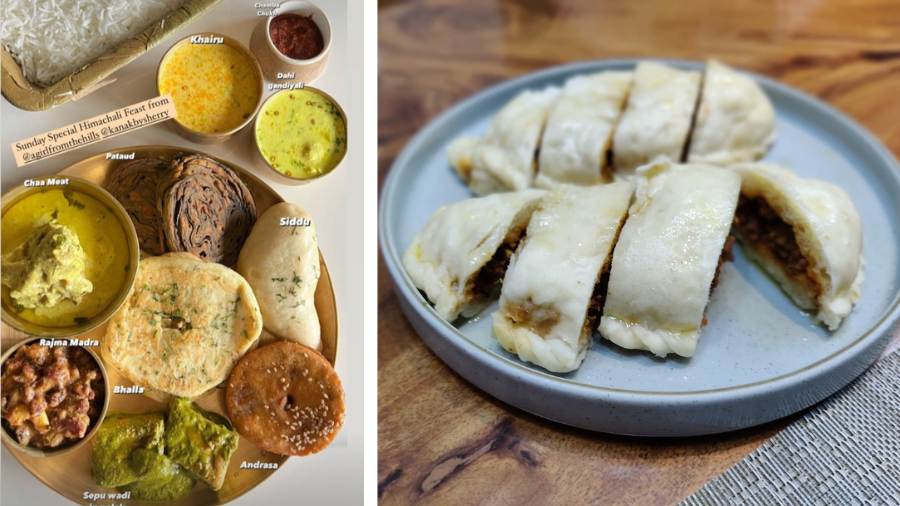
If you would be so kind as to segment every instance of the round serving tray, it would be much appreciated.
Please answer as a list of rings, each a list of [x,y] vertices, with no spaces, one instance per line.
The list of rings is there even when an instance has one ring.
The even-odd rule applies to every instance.
[[[97,486],[91,475],[91,441],[76,450],[52,457],[39,457],[28,455],[9,446],[5,446],[25,468],[49,487],[69,499],[81,504],[113,504],[121,501],[91,501],[84,499],[85,492],[100,493],[112,491]],[[133,146],[109,151],[87,158],[64,169],[59,174],[76,176],[98,184],[103,183],[110,170],[121,161],[107,160],[107,153],[135,153],[136,158],[146,157],[171,158],[183,154],[202,154],[223,163],[236,171],[252,193],[259,214],[272,205],[283,201],[277,192],[247,170],[232,163],[196,150],[166,146]],[[225,504],[254,488],[276,471],[261,469],[239,469],[242,462],[272,462],[281,466],[288,458],[261,450],[241,436],[238,448],[230,460],[223,488],[217,492],[201,484],[195,487],[189,496],[178,502],[166,503],[175,506],[208,506]],[[338,328],[337,313],[332,283],[323,257],[320,252],[320,277],[315,294],[315,304],[320,321],[324,356],[334,365],[336,357]],[[110,393],[109,412],[123,412],[136,413],[166,410],[166,406],[144,395],[118,395]],[[194,400],[204,409],[224,415],[224,388],[220,386]],[[3,348],[25,339],[27,335],[3,324]],[[110,385],[132,385],[111,367],[107,369]],[[105,324],[90,332],[76,338],[101,340],[106,328]],[[127,500],[128,505],[153,505],[161,503]],[[272,339],[271,335],[264,331],[261,340]]]
[[[726,264],[707,311],[708,325],[703,329],[694,358],[663,360],[616,347],[596,335],[580,370],[567,374],[554,374],[522,362],[502,349],[491,334],[490,315],[497,307],[496,302],[474,319],[453,325],[441,319],[412,283],[401,263],[403,253],[437,207],[473,196],[448,165],[446,147],[458,135],[483,133],[493,115],[521,90],[561,84],[573,75],[601,70],[632,70],[637,60],[604,60],[554,67],[496,85],[461,102],[435,119],[412,139],[393,164],[381,193],[379,227],[381,248],[404,313],[425,342],[447,365],[488,394],[524,410],[571,426],[612,433],[648,436],[691,436],[737,430],[783,417],[815,404],[848,384],[874,361],[887,343],[892,325],[898,320],[898,292],[900,288],[900,200],[900,165],[869,132],[828,105],[786,85],[752,73],[772,101],[777,113],[776,142],[765,160],[791,167],[802,175],[824,179],[842,186],[851,196],[862,217],[866,278],[860,302],[838,331],[831,334],[800,309],[736,247],[734,262]],[[667,61],[678,67],[702,69],[702,62]]]

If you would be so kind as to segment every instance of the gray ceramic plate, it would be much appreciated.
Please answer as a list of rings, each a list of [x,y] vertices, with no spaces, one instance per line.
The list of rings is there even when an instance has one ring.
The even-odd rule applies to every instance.
[[[491,395],[534,414],[569,425],[611,433],[659,436],[682,436],[717,433],[756,425],[797,412],[831,395],[865,370],[884,348],[898,314],[900,188],[900,166],[876,139],[852,120],[814,98],[761,76],[756,76],[777,110],[777,140],[766,160],[794,168],[798,173],[834,182],[850,193],[863,220],[866,278],[860,303],[836,333],[830,334],[799,309],[737,248],[734,262],[726,265],[707,312],[708,321],[693,358],[660,360],[643,353],[630,352],[600,340],[597,334],[580,370],[560,376],[522,362],[503,350],[490,333],[490,316],[496,303],[476,318],[455,327],[439,318],[408,278],[401,265],[402,254],[437,207],[472,196],[449,167],[446,157],[447,144],[458,135],[483,133],[494,112],[521,90],[561,84],[571,75],[607,69],[632,69],[635,61],[589,62],[552,68],[500,84],[462,102],[433,121],[410,142],[397,159],[381,192],[379,223],[382,251],[406,315],[428,346],[455,371]],[[703,68],[698,62],[670,62],[678,66]]]

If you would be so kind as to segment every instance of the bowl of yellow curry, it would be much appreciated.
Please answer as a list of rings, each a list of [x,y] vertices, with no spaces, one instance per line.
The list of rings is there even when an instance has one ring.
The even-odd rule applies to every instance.
[[[254,137],[259,154],[280,182],[291,184],[305,183],[323,176],[333,171],[344,158],[347,148],[347,132],[346,117],[340,105],[328,94],[318,89],[308,86],[303,88],[280,91],[270,96],[263,104],[256,119]]]
[[[216,33],[197,33],[184,38],[177,42],[164,54],[157,71],[157,87],[160,95],[171,97],[176,113],[175,124],[183,135],[193,141],[203,143],[215,143],[225,141],[252,121],[262,101],[264,83],[260,66],[255,56],[235,39]]]
[[[126,299],[132,288],[138,267],[140,252],[135,228],[125,210],[115,198],[100,187],[83,179],[66,176],[29,180],[26,185],[15,188],[2,196],[2,223],[0,240],[2,291],[2,320],[11,327],[31,335],[51,337],[69,337],[86,333],[107,321]]]

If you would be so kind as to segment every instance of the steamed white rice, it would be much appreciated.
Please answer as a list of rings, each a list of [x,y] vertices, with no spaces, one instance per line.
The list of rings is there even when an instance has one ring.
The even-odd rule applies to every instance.
[[[142,31],[152,23],[156,23],[165,14],[181,4],[183,0],[3,0],[4,11],[0,24],[0,41],[18,60],[28,80],[35,84],[50,85]]]

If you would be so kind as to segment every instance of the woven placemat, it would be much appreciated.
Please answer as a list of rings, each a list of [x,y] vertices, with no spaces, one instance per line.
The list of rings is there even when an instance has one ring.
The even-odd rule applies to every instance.
[[[847,388],[813,408],[801,418],[764,443],[752,453],[683,501],[683,505],[795,505],[900,505],[900,351],[896,351],[880,360]]]

